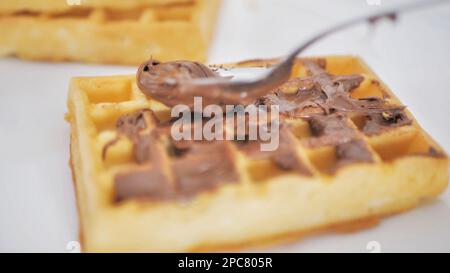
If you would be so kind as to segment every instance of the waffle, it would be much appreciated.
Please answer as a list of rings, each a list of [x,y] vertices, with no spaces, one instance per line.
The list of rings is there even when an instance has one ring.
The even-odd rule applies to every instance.
[[[152,56],[161,60],[186,59],[205,61],[207,57],[208,46],[212,37],[214,24],[220,1],[216,0],[129,0],[125,1],[107,0],[81,0],[79,5],[68,5],[66,0],[23,0],[19,1],[0,1],[0,56],[14,55],[24,59],[35,60],[62,61],[75,61],[93,63],[102,63],[135,65]],[[76,4],[76,0],[70,1]]]
[[[383,112],[378,114],[385,121],[373,126],[377,115],[361,115],[334,113],[315,115],[313,119],[298,118],[296,109],[281,109],[280,145],[276,152],[259,152],[251,147],[256,143],[248,141],[217,141],[209,143],[191,143],[190,150],[183,151],[183,144],[172,141],[164,125],[170,124],[169,107],[144,95],[137,87],[134,76],[113,76],[115,77],[73,78],[70,85],[67,120],[71,123],[71,165],[76,187],[81,227],[81,238],[84,251],[90,252],[109,251],[153,251],[157,252],[226,250],[264,244],[320,231],[351,228],[350,223],[375,223],[379,218],[412,208],[444,191],[448,183],[448,158],[444,151],[420,127],[409,111],[401,107],[396,108],[394,117]],[[395,106],[402,105],[392,92],[368,67],[361,59],[351,56],[332,56],[318,59],[297,59],[291,80],[277,90],[261,99],[261,103],[272,104],[283,99],[298,103],[292,96],[296,91],[296,83],[311,73],[306,63],[312,61],[317,69],[323,69],[337,81],[342,80],[341,76],[350,74],[363,76],[354,86],[344,83],[352,98],[370,101],[379,98]],[[219,67],[269,67],[277,60],[253,60]],[[149,153],[139,153],[136,145],[144,145]],[[327,120],[331,126],[324,125]]]

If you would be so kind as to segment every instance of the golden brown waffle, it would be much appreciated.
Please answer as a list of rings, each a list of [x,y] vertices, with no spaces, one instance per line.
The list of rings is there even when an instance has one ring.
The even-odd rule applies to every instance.
[[[146,124],[138,131],[144,135],[161,128],[161,124],[168,120],[170,109],[156,101],[144,96],[136,86],[135,76],[75,78],[71,81],[68,103],[69,111],[67,118],[71,125],[71,164],[77,192],[83,247],[85,251],[181,251],[212,250],[263,243],[295,234],[303,234],[366,219],[374,219],[414,207],[424,200],[435,197],[448,186],[448,160],[445,153],[420,127],[407,110],[402,110],[402,115],[376,132],[370,124],[371,117],[364,116],[331,114],[324,117],[337,119],[344,129],[352,132],[351,139],[330,140],[327,129],[320,129],[320,120],[308,121],[295,117],[295,112],[282,113],[284,124],[281,129],[279,152],[271,157],[253,153],[249,143],[226,141],[201,144],[184,155],[177,154],[176,147],[167,142],[167,134],[159,133],[164,139],[149,137],[152,159],[148,162],[146,154],[136,155],[132,134],[114,141],[118,135],[116,123],[126,135],[123,124]],[[354,98],[378,97],[394,105],[400,105],[398,99],[357,56],[325,57],[326,72],[336,75],[360,74],[364,77],[363,82],[349,94]],[[292,87],[297,77],[306,77],[307,71],[300,58],[296,63],[291,81],[280,88],[285,97],[294,91]],[[276,60],[257,60],[232,64],[227,67],[271,66]],[[208,186],[197,185],[198,167],[206,162],[210,169],[202,178]],[[347,144],[357,148],[357,153],[349,152]],[[340,134],[338,130],[331,128],[331,134]],[[174,197],[176,192],[181,193],[182,198]]]
[[[152,56],[161,60],[186,59],[205,61],[219,6],[221,0],[129,0],[125,1],[107,0],[82,0],[79,6],[68,5],[65,0],[23,0],[19,1],[0,1],[0,56],[16,55],[21,58],[33,60],[68,61],[76,61],[98,63],[127,64],[139,64],[143,59],[147,59]]]

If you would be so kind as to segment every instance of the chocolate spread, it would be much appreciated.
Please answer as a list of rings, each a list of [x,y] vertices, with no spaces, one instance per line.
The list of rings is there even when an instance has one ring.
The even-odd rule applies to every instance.
[[[282,121],[279,130],[279,146],[275,151],[265,152],[260,150],[261,141],[193,141],[174,141],[170,135],[171,121],[162,125],[150,110],[143,110],[136,113],[120,117],[117,123],[118,136],[127,136],[132,142],[134,159],[138,164],[137,168],[117,175],[115,179],[116,201],[132,198],[142,198],[156,200],[188,198],[204,191],[211,190],[222,184],[240,182],[239,173],[235,165],[234,149],[241,151],[250,158],[269,160],[281,169],[296,172],[302,175],[313,175],[295,150],[299,143],[287,124]],[[369,148],[362,138],[362,133],[369,135],[378,133],[393,127],[408,125],[411,121],[404,112],[404,106],[389,105],[383,98],[373,97],[359,99],[351,97],[351,92],[359,87],[364,78],[359,75],[332,75],[325,70],[326,64],[324,59],[302,59],[308,71],[308,77],[291,79],[264,96],[252,99],[255,103],[269,105],[278,105],[282,118],[299,118],[307,121],[310,127],[311,136],[302,143],[308,147],[334,146],[336,150],[336,167],[356,162],[373,162],[373,157]],[[187,62],[175,62],[163,64],[152,60],[139,70],[147,75],[140,78],[148,89],[145,93],[156,98],[160,97],[175,103],[186,99],[177,87],[177,82],[199,78],[215,78],[219,76],[202,64]],[[359,131],[350,121],[350,117],[363,117],[365,122]],[[105,146],[104,155],[109,147],[118,140],[114,140]],[[209,96],[210,102],[216,98]],[[288,93],[284,90],[294,91]]]
[[[171,139],[166,125],[160,124],[150,110],[142,110],[135,113],[120,117],[116,125],[119,136],[124,135],[132,141],[134,158],[138,166],[129,171],[117,174],[114,179],[115,189],[115,198],[117,202],[131,198],[159,200],[178,198],[188,198],[202,191],[213,189],[223,183],[237,182],[239,179],[230,142],[223,141],[209,142],[176,142]],[[104,155],[110,146],[114,144],[116,140],[112,140],[111,144],[107,144],[104,149]]]
[[[200,192],[211,190],[224,183],[231,183],[240,181],[238,175],[230,149],[225,142],[218,142],[207,144],[192,144],[184,154],[171,159],[166,166],[156,166],[154,161],[147,161],[137,168],[130,171],[118,174],[115,178],[116,201],[119,201],[131,198],[144,198],[153,200],[157,199],[185,199],[193,196]],[[168,172],[164,173],[161,169],[167,167]]]
[[[144,94],[169,106],[184,104],[193,109],[193,97],[198,96],[203,97],[203,103],[221,105],[253,104],[278,105],[283,118],[299,118],[307,121],[310,126],[311,137],[304,143],[311,148],[327,145],[335,147],[337,166],[358,162],[373,162],[373,156],[362,135],[376,134],[393,127],[408,125],[412,122],[404,112],[404,106],[390,105],[383,98],[371,97],[358,99],[351,97],[351,92],[360,86],[364,79],[362,75],[332,75],[325,70],[326,64],[324,59],[302,60],[308,71],[308,77],[289,79],[293,58],[309,46],[331,33],[364,21],[375,23],[382,18],[395,19],[395,11],[383,14],[355,19],[333,27],[315,36],[292,53],[286,60],[285,65],[272,70],[271,76],[259,81],[247,82],[234,82],[202,64],[189,61],[162,62],[151,60],[141,65],[137,73],[137,85]],[[299,142],[285,123],[281,122],[279,148],[271,152],[263,152],[257,149],[259,141],[243,141],[235,143],[228,141],[215,141],[207,143],[195,141],[172,141],[168,132],[169,124],[161,125],[148,109],[135,114],[123,116],[117,122],[118,138],[125,136],[133,142],[133,152],[137,167],[127,172],[116,175],[115,179],[116,201],[132,198],[161,199],[186,198],[203,191],[212,189],[223,183],[238,182],[240,178],[236,165],[234,150],[237,149],[253,159],[269,159],[281,169],[295,171],[304,175],[312,175],[295,150]],[[365,122],[359,130],[349,120],[356,117],[362,118]],[[109,147],[116,144],[117,138],[106,145],[103,152],[104,158]],[[289,93],[283,90],[295,90]]]
[[[237,143],[237,148],[247,156],[254,160],[269,160],[281,169],[289,171],[294,171],[300,174],[309,176],[313,174],[311,172],[306,166],[302,159],[300,158],[295,149],[299,144],[295,137],[286,124],[282,124],[279,129],[279,145],[277,149],[273,151],[261,151],[260,146],[263,141],[245,141]]]
[[[290,74],[280,69],[271,71],[271,76],[267,77],[262,80],[250,81],[231,81],[229,77],[221,77],[208,67],[200,63],[188,61],[176,61],[163,63],[154,60],[150,60],[139,67],[137,74],[137,85],[144,94],[160,101],[169,106],[173,106],[183,104],[188,106],[193,110],[194,97],[202,97],[204,105],[209,105],[213,104],[222,106],[239,104],[246,105],[251,104],[288,80]]]

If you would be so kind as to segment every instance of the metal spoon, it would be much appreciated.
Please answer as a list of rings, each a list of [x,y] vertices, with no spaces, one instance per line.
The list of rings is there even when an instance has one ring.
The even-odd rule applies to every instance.
[[[338,24],[318,33],[294,50],[278,64],[269,70],[265,76],[252,80],[231,80],[229,77],[213,76],[208,72],[204,76],[186,77],[186,75],[177,78],[176,73],[169,77],[155,81],[155,74],[149,76],[149,67],[156,69],[162,69],[166,73],[168,68],[163,65],[171,63],[159,63],[156,67],[153,60],[145,63],[139,68],[137,79],[138,85],[143,92],[171,106],[182,103],[192,107],[193,97],[198,96],[203,97],[203,104],[217,104],[221,105],[230,104],[249,104],[272,91],[287,81],[290,77],[295,59],[302,52],[318,41],[333,33],[364,22],[368,22],[374,24],[384,18],[395,20],[398,13],[404,12],[445,2],[449,0],[422,0],[416,2],[407,4],[385,11],[372,15],[366,15]],[[202,72],[206,68],[200,64],[194,62],[190,62],[191,65],[201,66]],[[154,86],[159,84],[162,88],[159,90]]]

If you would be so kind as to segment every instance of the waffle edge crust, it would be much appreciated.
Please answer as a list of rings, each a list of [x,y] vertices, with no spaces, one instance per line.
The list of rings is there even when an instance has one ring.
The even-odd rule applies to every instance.
[[[162,61],[177,59],[188,59],[202,62],[206,60],[208,50],[221,0],[175,0],[171,1],[153,0],[129,0],[125,1],[105,0],[83,0],[79,6],[69,6],[65,0],[23,0],[21,1],[1,1],[0,6],[0,56],[16,56],[20,58],[31,60],[42,60],[58,62],[63,61],[133,65],[138,65],[143,60],[152,56]]]
[[[159,117],[166,116],[170,109],[154,100],[146,98],[136,87],[134,76],[113,76],[115,77],[75,78],[71,80],[68,103],[69,112],[66,118],[71,123],[71,166],[76,188],[83,250],[87,252],[170,252],[227,250],[271,243],[337,227],[352,227],[348,224],[363,221],[373,223],[382,217],[409,209],[435,197],[446,189],[448,182],[448,158],[444,151],[419,126],[409,111],[404,112],[413,121],[410,125],[394,128],[375,135],[361,137],[367,143],[375,162],[347,164],[330,173],[336,156],[331,147],[309,148],[302,144],[310,135],[303,133],[297,134],[297,143],[292,149],[301,156],[312,175],[303,175],[289,171],[275,171],[266,162],[253,161],[237,150],[232,151],[240,178],[240,182],[223,184],[213,190],[202,192],[189,200],[152,201],[137,199],[131,199],[118,203],[114,202],[114,175],[130,167],[131,145],[127,140],[121,141],[111,148],[105,161],[101,156],[104,145],[114,137],[114,124],[119,116],[135,112],[141,109],[150,109]],[[392,103],[401,104],[395,96],[359,58],[351,56],[331,56],[325,58],[327,72],[339,75],[357,73],[364,76],[364,80],[358,88],[352,91],[352,96],[367,97],[383,94],[388,96]],[[273,64],[275,60],[256,60],[227,65],[231,67],[256,66],[267,66]],[[300,59],[295,66],[293,77],[305,75]],[[300,123],[299,128],[307,125]]]

